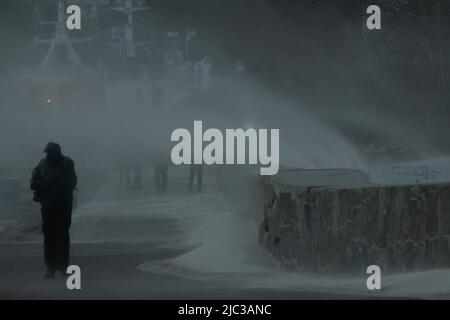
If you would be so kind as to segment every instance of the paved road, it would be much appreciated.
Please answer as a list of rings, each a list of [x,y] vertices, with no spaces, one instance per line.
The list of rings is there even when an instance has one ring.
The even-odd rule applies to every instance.
[[[236,282],[198,281],[185,279],[172,275],[155,274],[141,271],[136,267],[142,263],[162,259],[172,258],[185,252],[188,248],[180,244],[180,237],[184,231],[180,229],[177,218],[170,214],[183,212],[187,215],[211,204],[209,196],[187,195],[172,196],[149,199],[148,195],[138,193],[133,196],[114,193],[113,189],[108,187],[102,191],[94,202],[79,208],[74,214],[72,233],[72,263],[80,266],[82,270],[82,289],[70,291],[66,287],[65,279],[61,278],[49,280],[43,278],[45,267],[43,262],[41,239],[37,238],[34,243],[0,243],[0,299],[183,299],[306,299],[353,298],[349,296],[275,290],[245,289]]]
[[[143,272],[136,269],[137,265],[145,261],[170,257],[181,253],[175,250],[153,248],[150,243],[134,244],[78,244],[73,246],[73,258],[72,262],[82,267],[82,290],[69,291],[65,286],[65,280],[61,278],[50,280],[43,279],[44,268],[40,254],[41,249],[39,244],[0,245],[1,256],[0,261],[0,299],[154,299],[308,299],[317,298],[326,299],[333,298],[344,299],[350,296],[337,296],[313,293],[303,293],[273,290],[253,290],[239,288],[239,284],[188,280],[172,276]]]
[[[252,290],[240,288],[238,283],[222,282],[198,281],[183,279],[175,276],[156,274],[141,271],[136,268],[141,263],[159,259],[166,259],[181,254],[184,250],[161,248],[158,242],[123,243],[117,242],[93,242],[91,243],[75,243],[72,247],[72,263],[79,265],[82,269],[82,290],[69,291],[65,285],[65,280],[61,278],[50,280],[42,279],[45,269],[41,254],[42,247],[40,243],[19,244],[0,244],[0,299],[161,299],[249,299],[344,298],[350,297],[318,294],[271,290]],[[153,224],[154,230],[167,230],[174,226],[170,220],[155,219],[155,221],[144,221]],[[120,225],[122,218],[112,217],[104,222],[107,227],[114,219]]]

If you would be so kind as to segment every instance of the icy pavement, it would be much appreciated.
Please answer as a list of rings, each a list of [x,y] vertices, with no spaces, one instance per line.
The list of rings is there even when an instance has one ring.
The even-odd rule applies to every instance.
[[[77,210],[72,232],[73,238],[71,263],[81,266],[82,288],[79,292],[66,290],[65,279],[43,280],[44,268],[41,243],[33,242],[0,243],[0,299],[7,299],[149,299],[267,299],[350,298],[348,295],[333,296],[332,294],[299,292],[290,290],[256,289],[243,287],[233,279],[229,281],[215,280],[201,281],[169,272],[143,272],[138,266],[156,261],[168,261],[182,257],[193,249],[194,242],[188,242],[185,231],[193,229],[206,211],[217,210],[216,196],[212,194],[154,197],[147,200],[137,199],[122,202],[120,206],[111,202],[94,203],[81,207]],[[207,261],[199,261],[197,267]],[[234,262],[239,264],[239,259]]]
[[[450,183],[450,157],[442,157],[440,158],[432,158],[420,161],[390,164],[384,164],[373,166],[369,169],[370,180],[375,183],[393,185],[402,185],[409,184],[409,185],[422,184]]]
[[[205,210],[202,215],[198,215],[185,225],[184,244],[194,245],[192,249],[178,256],[162,260],[154,260],[140,265],[139,269],[152,273],[159,273],[165,275],[176,275],[182,278],[204,281],[227,281],[246,289],[273,290],[303,293],[310,293],[349,296],[364,298],[370,297],[377,298],[398,298],[402,297],[421,298],[450,298],[450,270],[438,270],[408,273],[382,276],[382,290],[378,292],[369,292],[366,286],[367,276],[353,277],[331,276],[283,271],[277,261],[257,244],[257,225],[238,213],[234,213],[224,206],[221,210]],[[193,223],[196,218],[197,222]]]
[[[198,210],[185,212],[178,210],[171,211],[171,216],[177,220],[177,228],[182,231],[180,237],[172,244],[175,249],[177,240],[180,248],[187,245],[190,249],[180,255],[166,259],[149,261],[138,266],[139,270],[166,275],[176,275],[180,278],[203,281],[213,281],[230,282],[244,289],[273,290],[329,294],[336,295],[381,298],[397,298],[401,297],[424,298],[450,298],[450,270],[436,270],[386,275],[382,275],[382,290],[378,292],[370,292],[366,285],[367,275],[363,274],[355,277],[329,276],[296,272],[290,272],[283,270],[277,260],[272,257],[267,251],[258,245],[258,223],[248,218],[245,212],[235,210],[232,205],[218,194],[195,196],[196,201],[206,201]],[[177,199],[171,199],[171,205],[177,204]]]
[[[313,298],[330,299],[401,297],[448,298],[450,291],[450,270],[443,270],[386,276],[382,278],[383,291],[370,294],[366,288],[366,275],[351,278],[323,276],[314,274],[286,272],[281,269],[279,263],[257,243],[258,222],[250,219],[246,211],[238,210],[211,186],[212,181],[207,182],[205,188],[207,192],[200,194],[188,194],[185,189],[185,182],[172,184],[171,192],[166,196],[154,196],[150,188],[136,192],[116,190],[110,180],[92,201],[77,208],[74,213],[72,230],[72,263],[80,266],[82,271],[82,291],[67,291],[64,279],[43,280],[44,269],[41,240],[0,244],[0,298],[99,299],[105,298],[122,299],[162,299],[166,298],[189,299],[306,299]]]

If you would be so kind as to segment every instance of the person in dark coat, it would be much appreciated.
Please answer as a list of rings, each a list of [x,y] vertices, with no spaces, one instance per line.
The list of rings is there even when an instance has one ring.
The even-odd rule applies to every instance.
[[[188,186],[189,192],[192,192],[194,188],[194,181],[196,177],[197,179],[197,184],[196,189],[197,193],[202,191],[203,171],[203,165],[201,164],[191,164],[190,167],[189,184]]]
[[[73,193],[77,185],[77,177],[73,160],[62,154],[60,145],[50,141],[44,149],[46,155],[33,170],[30,186],[34,194],[33,200],[41,204],[42,228],[44,236],[44,255],[47,268],[46,278],[55,278],[55,271],[60,271],[62,275],[66,275],[66,271],[69,264],[70,248],[70,241],[69,230],[71,223],[73,197]]]
[[[119,176],[118,187],[119,189],[123,189],[124,184],[127,189],[131,188],[131,167],[130,160],[125,157],[126,156],[121,156],[117,163],[118,173],[119,173],[118,178]]]
[[[159,154],[158,154],[155,160],[154,169],[154,177],[156,193],[157,195],[166,194],[167,188],[167,178],[168,176],[169,160],[165,153],[161,153]]]

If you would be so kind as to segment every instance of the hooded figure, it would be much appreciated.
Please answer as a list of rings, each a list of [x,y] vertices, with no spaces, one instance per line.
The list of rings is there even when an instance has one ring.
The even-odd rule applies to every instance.
[[[74,163],[69,157],[62,155],[60,145],[53,142],[49,142],[44,150],[46,157],[40,161],[33,171],[30,186],[34,193],[34,200],[41,204],[42,225],[44,236],[44,252],[47,269],[46,278],[53,278],[56,271],[60,271],[64,276],[69,263],[69,248],[70,244],[69,229],[71,221],[73,194],[77,184],[77,177],[75,172]]]
[[[46,156],[33,171],[30,187],[34,191],[36,200],[45,206],[59,206],[72,205],[73,197],[73,192],[76,188],[77,182],[77,178],[74,167],[74,162],[68,157],[62,155],[60,145],[53,142],[49,142],[44,149]]]

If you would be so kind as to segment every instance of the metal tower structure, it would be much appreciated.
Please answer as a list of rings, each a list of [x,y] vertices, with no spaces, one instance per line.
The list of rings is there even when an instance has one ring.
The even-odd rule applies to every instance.
[[[127,17],[127,22],[124,27],[124,37],[119,39],[118,47],[125,47],[126,56],[131,58],[136,57],[136,48],[142,46],[148,45],[151,42],[141,42],[139,43],[135,41],[134,32],[134,13],[147,10],[151,8],[147,5],[142,5],[141,1],[131,0],[118,0],[117,4],[113,4],[110,8],[112,10],[124,13]]]
[[[50,45],[50,48],[45,57],[41,65],[41,69],[46,69],[52,65],[56,59],[58,55],[58,50],[64,49],[62,51],[66,58],[73,64],[77,66],[82,66],[82,63],[72,44],[76,43],[89,41],[91,39],[70,39],[68,35],[66,30],[65,11],[66,5],[64,0],[58,0],[58,12],[57,21],[41,21],[40,24],[48,24],[55,25],[55,38],[44,39],[36,38],[34,43],[45,43]]]

